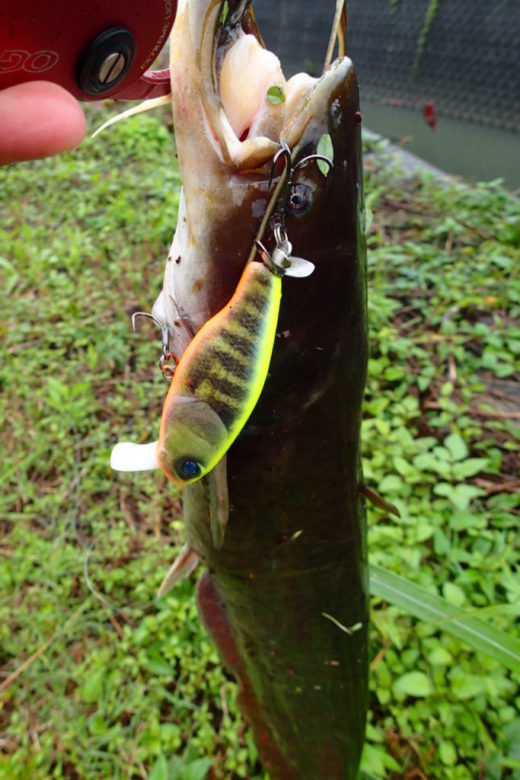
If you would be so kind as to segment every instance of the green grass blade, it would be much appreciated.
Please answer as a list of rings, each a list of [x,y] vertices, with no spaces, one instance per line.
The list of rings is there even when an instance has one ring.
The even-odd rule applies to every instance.
[[[435,624],[442,630],[455,636],[469,645],[474,651],[485,654],[512,671],[520,673],[520,642],[502,631],[477,618],[467,616],[458,608],[451,605],[442,598],[432,594],[416,584],[377,565],[370,565],[370,587],[371,595],[379,597],[405,610],[415,617]]]

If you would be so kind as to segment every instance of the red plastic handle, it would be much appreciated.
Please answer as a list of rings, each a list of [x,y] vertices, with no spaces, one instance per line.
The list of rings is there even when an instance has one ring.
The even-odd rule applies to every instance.
[[[116,98],[119,100],[140,100],[154,98],[169,94],[171,90],[170,83],[170,72],[168,68],[156,71],[147,71],[135,82],[117,94]]]
[[[119,0],[73,3],[67,0],[9,0],[2,4],[0,12],[0,88],[34,80],[49,80],[60,84],[81,100],[119,99],[134,100],[167,94],[170,89],[168,70],[148,71],[164,46],[175,18],[177,0]]]

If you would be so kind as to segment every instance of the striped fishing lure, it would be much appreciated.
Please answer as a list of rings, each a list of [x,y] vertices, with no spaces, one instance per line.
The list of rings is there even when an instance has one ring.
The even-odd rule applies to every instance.
[[[284,228],[283,209],[291,183],[292,171],[290,150],[284,144],[273,160],[272,173],[279,158],[285,159],[285,169],[275,188],[250,255],[234,294],[228,304],[204,324],[189,344],[175,370],[163,409],[158,442],[144,444],[118,443],[111,453],[111,466],[117,471],[139,471],[159,467],[172,482],[181,487],[199,480],[219,463],[248,420],[259,398],[266,380],[273,349],[281,298],[281,279],[284,275],[302,278],[313,272],[314,266],[310,261],[291,256],[292,248]],[[271,217],[275,246],[271,257],[261,242],[260,238]],[[320,155],[311,155],[303,160],[324,159],[332,166],[331,162]],[[263,261],[252,259],[258,251]]]
[[[157,448],[157,457],[160,468],[173,483],[182,486],[196,481],[213,469],[225,454],[244,426],[259,398],[266,380],[274,343],[281,297],[281,276],[262,262],[252,261],[247,264],[234,294],[229,303],[205,324],[190,343],[177,367],[168,392],[163,411]]]

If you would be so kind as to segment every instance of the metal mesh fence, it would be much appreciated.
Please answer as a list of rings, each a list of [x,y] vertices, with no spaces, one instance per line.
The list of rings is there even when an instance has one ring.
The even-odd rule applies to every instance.
[[[441,0],[432,24],[418,68],[414,70],[418,45],[430,0],[400,0],[393,4],[388,0],[348,0],[349,21],[348,52],[356,66],[361,87],[361,104],[380,103],[422,109],[426,102],[432,101],[438,115],[459,119],[520,133],[520,0]],[[334,0],[254,0],[255,13],[268,47],[278,53],[289,75],[306,67],[319,75],[327,46],[334,9]]]

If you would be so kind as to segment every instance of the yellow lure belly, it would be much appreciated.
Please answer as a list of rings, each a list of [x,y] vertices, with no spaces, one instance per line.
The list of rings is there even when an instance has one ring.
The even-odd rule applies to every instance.
[[[247,264],[234,294],[229,303],[203,326],[190,343],[177,366],[164,405],[157,448],[157,459],[162,470],[171,481],[180,486],[194,482],[209,472],[222,458],[245,425],[259,398],[265,383],[273,349],[281,297],[281,277],[269,270],[263,262],[252,261]]]

